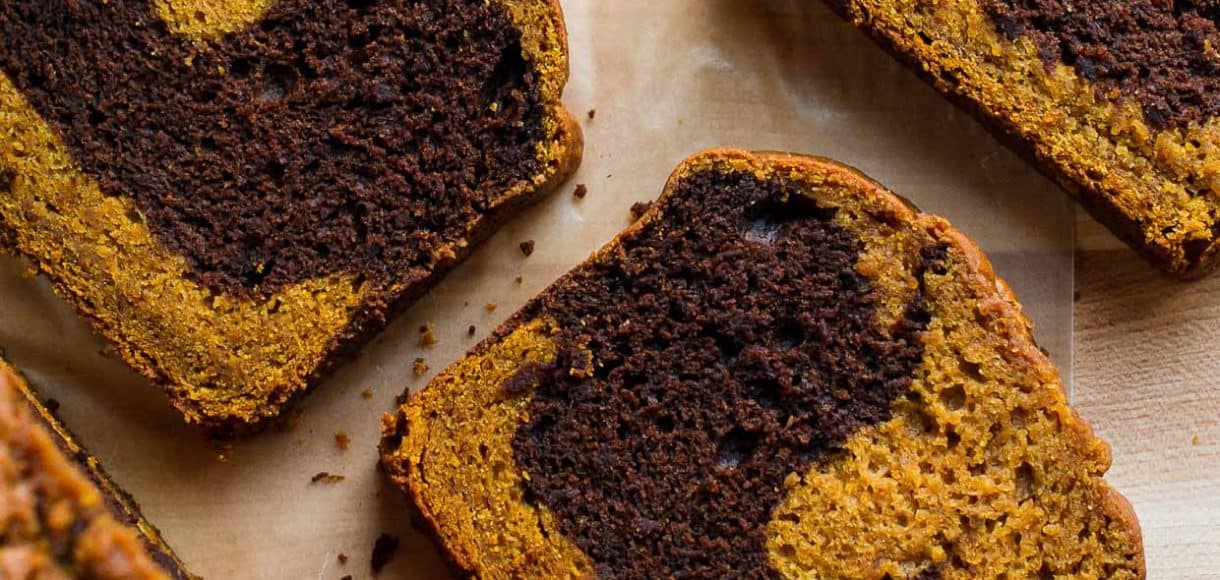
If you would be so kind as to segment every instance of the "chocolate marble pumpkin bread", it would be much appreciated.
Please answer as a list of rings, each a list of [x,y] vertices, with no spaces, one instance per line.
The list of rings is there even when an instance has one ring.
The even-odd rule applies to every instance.
[[[94,458],[88,455],[33,393],[16,371],[0,360],[0,579],[39,579],[84,578],[103,580],[165,579],[184,580],[193,578],[159,537],[157,530],[141,517],[135,503],[109,480]]]
[[[1162,268],[1181,277],[1198,276],[1215,267],[1220,241],[1220,92],[1220,5],[1210,0],[1120,0],[1105,2],[1086,0],[827,0],[830,5],[929,80],[936,88],[978,116],[1073,193],[1094,216]]]
[[[577,165],[582,146],[578,127],[559,102],[567,77],[566,33],[557,0],[109,0],[16,0],[0,3],[0,229],[110,341],[130,364],[165,388],[185,417],[221,436],[244,432],[273,416],[385,324],[386,317],[419,295],[502,220],[555,186]]]
[[[1138,578],[1144,575],[1140,530],[1129,504],[1101,480],[1110,463],[1108,448],[1067,405],[1059,374],[1031,338],[1031,324],[978,249],[944,220],[923,213],[850,168],[825,159],[719,150],[687,159],[643,218],[536,298],[488,339],[384,419],[383,467],[413,499],[458,567],[478,577],[891,578]]]

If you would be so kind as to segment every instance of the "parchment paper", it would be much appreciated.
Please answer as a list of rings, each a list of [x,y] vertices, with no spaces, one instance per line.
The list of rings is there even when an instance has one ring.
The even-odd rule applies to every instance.
[[[400,537],[403,546],[382,577],[445,578],[445,570],[427,538],[412,529],[407,505],[375,469],[378,420],[404,388],[417,389],[543,287],[625,227],[631,203],[655,198],[672,168],[691,152],[719,145],[821,154],[853,164],[927,210],[947,217],[981,244],[1016,290],[1038,327],[1039,339],[1065,371],[1069,369],[1072,296],[1072,213],[1064,194],[815,0],[564,0],[571,41],[572,77],[565,100],[585,125],[587,148],[582,171],[558,193],[512,222],[306,401],[298,426],[289,432],[271,432],[236,447],[226,464],[169,409],[165,397],[104,351],[104,345],[40,280],[24,278],[20,260],[0,257],[0,346],[50,395],[62,402],[61,416],[145,510],[193,571],[210,578],[368,578],[372,542],[382,531]],[[418,348],[418,328],[433,321],[440,343],[430,349]],[[309,484],[320,470],[347,476],[343,483]],[[424,357],[432,371],[417,379],[411,372],[414,359]],[[350,450],[338,450],[333,433],[342,428],[352,439]],[[529,238],[537,241],[537,251],[526,259],[516,246]],[[576,183],[588,184],[588,198],[577,201],[571,193]],[[466,336],[470,324],[477,326],[477,337]]]

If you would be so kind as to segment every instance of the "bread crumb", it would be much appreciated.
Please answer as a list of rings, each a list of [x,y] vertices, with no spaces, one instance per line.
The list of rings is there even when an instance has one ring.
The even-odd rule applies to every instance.
[[[1191,441],[1192,445],[1196,446],[1200,444],[1200,439],[1198,435],[1193,433]]]
[[[328,472],[319,472],[311,478],[310,483],[320,483],[333,484],[341,482],[345,480],[345,476],[336,474],[332,474]]]
[[[467,332],[469,336],[474,336],[476,333],[476,326],[472,324],[468,328]]]
[[[346,575],[340,578],[340,580],[353,580],[353,576],[349,574],[350,575]]]
[[[371,399],[374,393],[371,388],[366,388],[361,391],[361,397],[364,399]]]
[[[579,199],[584,199],[588,193],[588,189],[587,185],[582,183],[577,185],[573,193],[574,196]]]
[[[630,211],[633,221],[639,220],[644,214],[648,212],[652,205],[652,202],[639,202],[632,204]]]
[[[383,532],[376,540],[371,555],[371,569],[374,574],[379,574],[392,559],[399,546],[399,538]]]
[[[349,558],[348,557],[345,553],[340,552],[337,557],[338,562],[341,564],[346,564]]]
[[[214,449],[217,461],[221,463],[228,463],[232,458],[232,445],[229,443],[214,443]]]
[[[514,279],[515,283],[520,284],[524,283],[523,282],[523,276],[519,275]]]
[[[531,256],[534,252],[535,246],[535,241],[531,239],[520,243],[519,247],[522,253],[527,257]]]
[[[334,435],[336,444],[341,450],[346,450],[350,448],[351,443],[351,439],[345,431],[340,429],[335,431]]]
[[[595,109],[590,109],[587,114],[588,119],[590,120],[594,120],[596,116],[597,112],[598,111],[594,108]]]
[[[487,302],[484,307],[487,312],[494,312],[497,308],[498,307],[497,303],[493,302]]]
[[[429,368],[424,358],[416,358],[413,364],[412,368],[414,376],[419,377],[424,375],[428,372]]]
[[[434,325],[430,322],[420,327],[420,332],[419,345],[422,347],[430,347],[435,345],[439,342],[434,333]]]

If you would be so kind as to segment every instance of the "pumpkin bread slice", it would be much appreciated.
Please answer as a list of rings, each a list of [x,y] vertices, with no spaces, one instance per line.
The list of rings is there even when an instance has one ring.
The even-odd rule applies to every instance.
[[[0,239],[27,256],[136,369],[165,388],[185,418],[221,437],[245,433],[276,416],[462,258],[500,222],[553,188],[576,168],[581,152],[581,131],[560,103],[568,72],[566,34],[558,0],[388,0],[379,2],[300,0],[17,0],[0,4]]]
[[[523,308],[511,320],[384,420],[383,467],[416,504],[457,566],[478,577],[913,578],[1144,577],[1139,526],[1128,503],[1101,480],[1110,463],[1109,449],[1068,406],[1059,374],[1031,338],[1031,324],[977,247],[941,218],[927,215],[854,170],[826,159],[717,149],[690,158],[677,169],[660,199],[634,225]]]
[[[135,503],[110,481],[95,459],[82,449],[48,408],[39,401],[21,376],[12,368],[0,360],[0,578],[88,578],[104,580],[164,579],[183,580],[193,579],[154,528],[140,514]]]
[[[828,4],[951,99],[967,109],[1069,191],[1099,221],[1165,271],[1183,278],[1200,276],[1215,268],[1220,247],[1220,52],[1220,13],[1212,2],[1145,0],[1124,0],[1116,2],[1020,0],[827,0]]]

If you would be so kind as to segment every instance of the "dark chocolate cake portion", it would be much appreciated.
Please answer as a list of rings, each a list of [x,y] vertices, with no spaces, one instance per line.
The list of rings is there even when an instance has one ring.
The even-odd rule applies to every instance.
[[[1010,40],[1025,36],[1033,41],[1047,64],[1063,63],[1074,68],[1078,74],[1125,98],[1135,99],[1142,107],[1149,122],[1158,128],[1179,127],[1213,117],[1220,112],[1220,44],[1220,0],[1128,0],[1105,2],[1090,0],[980,0],[985,12],[991,17],[1000,32]]]
[[[13,0],[0,4],[0,68],[64,141],[73,159],[108,195],[130,197],[160,242],[187,258],[192,275],[217,293],[269,295],[288,284],[340,272],[354,272],[377,281],[400,280],[413,271],[430,269],[440,246],[465,238],[469,224],[489,209],[496,197],[540,173],[536,147],[544,137],[538,77],[522,54],[521,36],[504,4],[482,0],[388,0],[377,2],[280,0],[255,25],[215,39],[199,40],[174,34],[158,16],[153,0]]]
[[[880,329],[871,281],[855,270],[862,242],[834,221],[835,210],[823,209],[778,178],[760,179],[748,173],[707,171],[688,176],[666,200],[660,214],[603,259],[591,261],[557,283],[520,320],[552,319],[558,329],[559,356],[554,366],[527,365],[504,388],[520,393],[533,388],[533,399],[512,443],[515,459],[527,474],[526,497],[552,510],[562,531],[591,559],[600,576],[611,578],[676,577],[775,577],[767,559],[766,526],[782,496],[783,479],[833,457],[850,434],[889,419],[892,403],[906,392],[923,351],[918,335],[929,318],[918,296],[893,329]],[[929,252],[924,261],[937,262],[937,252]]]

